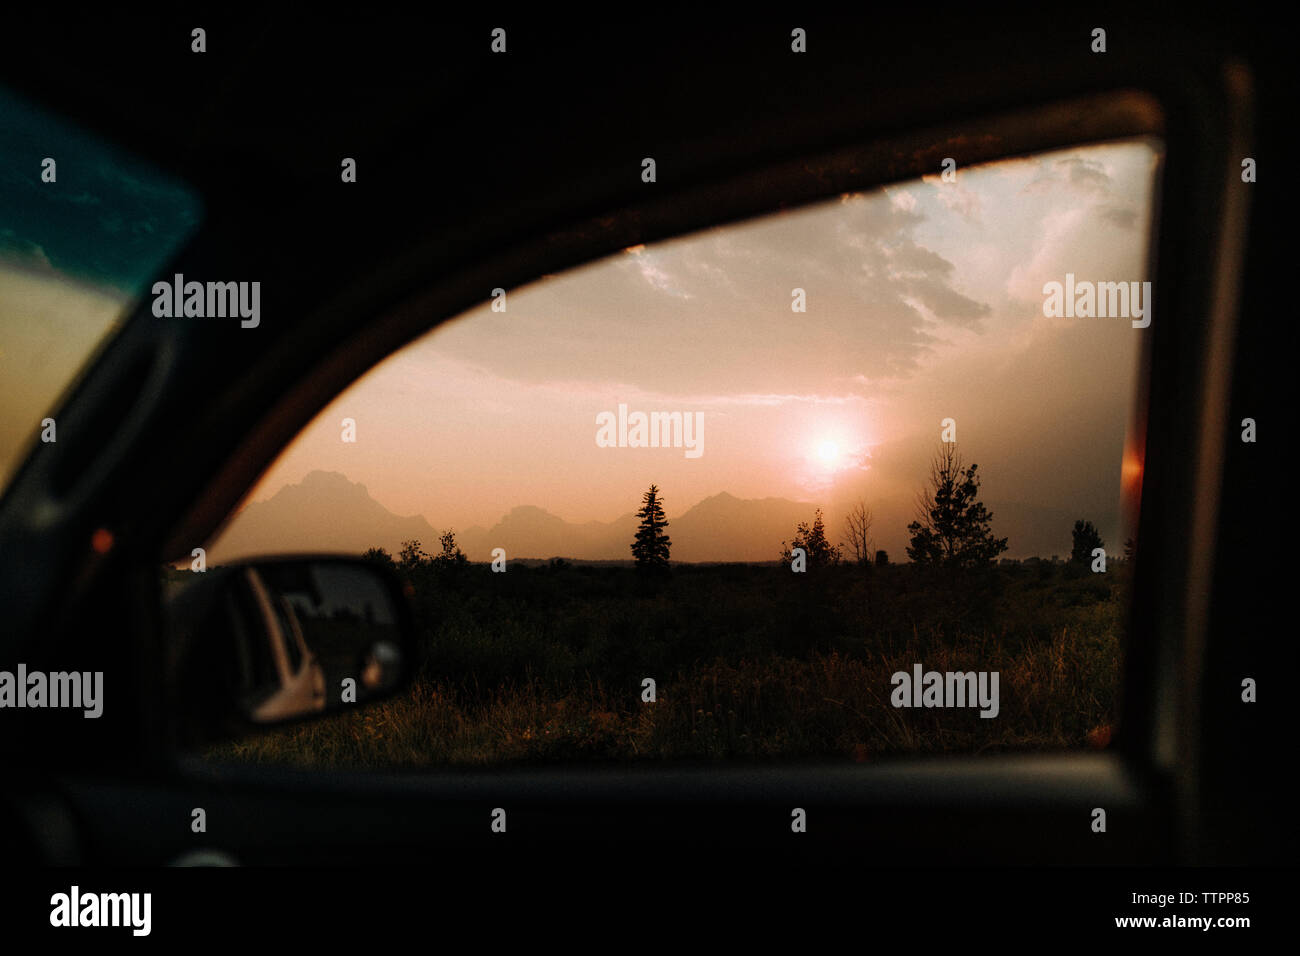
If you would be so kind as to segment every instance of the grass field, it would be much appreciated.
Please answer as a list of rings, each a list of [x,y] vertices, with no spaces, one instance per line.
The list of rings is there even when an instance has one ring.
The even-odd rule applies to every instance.
[[[368,769],[612,761],[824,760],[867,761],[898,754],[1061,750],[1105,746],[1115,724],[1128,568],[1114,561],[1105,574],[1048,562],[1000,565],[987,571],[946,574],[911,564],[864,568],[843,565],[798,575],[778,565],[678,566],[666,580],[647,582],[629,567],[570,566],[561,562],[494,574],[485,566],[410,568],[420,631],[419,670],[411,686],[395,698],[324,719],[277,729],[209,750],[212,759],[319,767]],[[977,709],[891,707],[891,675],[920,663],[928,671],[998,671],[1001,709],[994,719],[981,718]],[[657,700],[642,702],[642,679],[655,679]]]

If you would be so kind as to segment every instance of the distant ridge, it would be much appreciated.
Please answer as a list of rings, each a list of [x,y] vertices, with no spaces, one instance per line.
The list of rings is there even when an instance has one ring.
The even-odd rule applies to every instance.
[[[266,501],[250,504],[234,517],[209,549],[208,562],[216,563],[254,555],[296,551],[337,551],[359,554],[371,547],[382,547],[396,555],[404,540],[419,539],[427,552],[437,550],[439,532],[423,515],[397,516],[378,503],[362,485],[337,472],[312,471],[299,484],[287,485]],[[673,560],[686,562],[775,561],[782,541],[791,538],[799,521],[811,521],[815,506],[780,498],[742,499],[725,492],[704,499],[677,517],[668,516]],[[509,559],[547,559],[555,556],[584,561],[628,561],[637,520],[632,511],[611,522],[571,523],[535,505],[520,505],[508,512],[488,530],[478,526],[457,530],[457,542],[472,561],[489,561],[493,548],[504,548]]]
[[[253,555],[298,551],[334,551],[360,554],[369,547],[383,547],[395,554],[404,540],[419,539],[425,546],[436,545],[437,533],[423,516],[398,517],[373,499],[364,485],[352,482],[338,472],[312,471],[299,484],[287,485],[266,501],[251,503],[236,515],[209,549],[208,561],[213,564]]]

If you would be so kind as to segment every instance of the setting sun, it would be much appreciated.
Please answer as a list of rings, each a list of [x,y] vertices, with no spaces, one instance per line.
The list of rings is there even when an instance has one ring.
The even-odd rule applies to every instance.
[[[470,560],[488,562],[498,547],[512,556],[626,562],[632,556],[624,532],[649,481],[663,488],[675,562],[771,561],[772,550],[818,507],[837,531],[857,501],[871,503],[877,549],[902,556],[910,541],[909,522],[945,417],[983,429],[969,447],[996,496],[988,506],[1015,559],[1062,552],[1074,521],[1086,516],[1109,546],[1128,538],[1119,491],[1139,501],[1141,458],[1130,453],[1120,475],[1139,353],[1128,323],[1043,323],[1043,283],[1072,274],[1145,280],[1146,221],[1158,151],[1137,141],[1053,152],[965,171],[961,207],[950,207],[940,186],[921,179],[668,240],[627,245],[617,254],[518,288],[509,297],[509,319],[486,301],[391,355],[331,403],[276,462],[205,558],[212,563],[293,546],[362,552],[376,546],[398,555],[405,540],[434,541],[450,527]],[[810,275],[829,268],[814,319],[791,323],[788,274]],[[30,283],[14,284],[0,248],[0,311],[29,309]],[[1054,423],[1069,419],[1091,436],[1083,445]],[[340,441],[343,419],[356,422],[358,443]],[[0,451],[18,426],[0,419]],[[0,395],[17,388],[0,374]],[[34,406],[22,421],[42,420]]]

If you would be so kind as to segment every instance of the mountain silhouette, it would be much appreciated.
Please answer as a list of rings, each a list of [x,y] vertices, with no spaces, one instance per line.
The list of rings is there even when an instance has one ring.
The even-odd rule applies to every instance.
[[[249,505],[239,512],[210,546],[208,560],[214,563],[262,554],[314,551],[335,551],[359,554],[372,547],[382,547],[395,555],[405,540],[419,539],[426,551],[436,551],[439,531],[421,515],[402,517],[391,513],[371,497],[365,487],[336,472],[313,471],[298,484],[285,486],[269,499]],[[791,539],[799,521],[811,521],[815,505],[778,498],[741,499],[725,492],[706,498],[678,516],[669,513],[669,533],[674,561],[775,561],[782,541]],[[489,561],[494,548],[504,548],[509,559],[562,557],[596,561],[629,561],[637,520],[632,511],[610,522],[571,523],[535,505],[514,507],[488,530],[478,526],[457,530],[457,542],[472,561]]]
[[[672,555],[678,560],[693,562],[723,560],[746,561],[776,561],[782,541],[792,540],[799,521],[812,522],[815,505],[780,498],[744,499],[722,492],[703,500],[675,519],[670,517],[669,532],[673,542]]]
[[[371,547],[382,547],[396,555],[404,540],[419,539],[427,551],[436,546],[438,535],[423,516],[398,517],[372,498],[364,485],[352,482],[338,472],[312,471],[299,484],[287,485],[266,501],[251,503],[233,517],[207,551],[210,564],[249,556],[310,551],[360,553]]]

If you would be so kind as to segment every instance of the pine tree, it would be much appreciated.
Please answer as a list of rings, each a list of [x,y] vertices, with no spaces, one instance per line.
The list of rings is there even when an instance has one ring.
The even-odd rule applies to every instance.
[[[669,569],[670,538],[662,530],[668,526],[657,486],[653,484],[643,496],[643,507],[636,514],[641,521],[631,548],[636,562],[637,569],[643,571],[664,572]]]
[[[907,525],[912,539],[907,549],[909,558],[918,563],[951,567],[972,567],[987,566],[1007,548],[1007,538],[994,538],[990,528],[992,516],[978,499],[979,483],[976,463],[965,469],[953,443],[945,443],[932,461],[930,487],[922,491],[917,503],[918,519]]]
[[[843,556],[841,546],[831,545],[826,538],[822,510],[817,508],[811,528],[806,521],[799,524],[792,544],[782,543],[781,562],[787,564],[791,563],[794,548],[800,548],[804,551],[808,569],[813,569],[837,565]]]
[[[1075,522],[1072,534],[1072,545],[1071,562],[1077,564],[1089,564],[1093,559],[1093,549],[1098,548],[1104,548],[1104,544],[1098,531],[1092,523],[1081,519]]]

